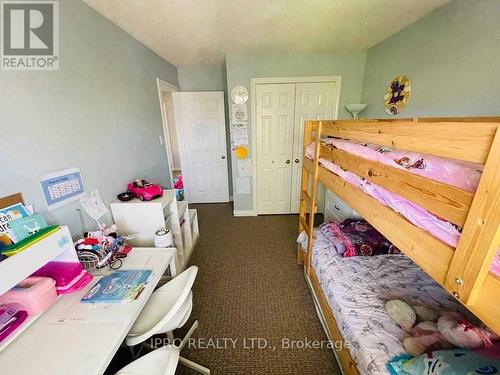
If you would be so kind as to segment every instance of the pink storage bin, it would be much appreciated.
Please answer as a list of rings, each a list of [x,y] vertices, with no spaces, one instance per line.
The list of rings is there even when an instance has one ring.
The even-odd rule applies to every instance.
[[[22,305],[29,315],[35,315],[44,311],[57,301],[57,292],[55,286],[55,282],[53,279],[44,277],[29,277],[22,281],[16,286],[2,295],[0,297],[0,304],[13,303],[18,303]]]
[[[50,262],[31,275],[34,276],[49,277],[55,280],[56,289],[58,294],[67,294],[83,289],[92,279],[94,277],[84,270],[79,262]]]

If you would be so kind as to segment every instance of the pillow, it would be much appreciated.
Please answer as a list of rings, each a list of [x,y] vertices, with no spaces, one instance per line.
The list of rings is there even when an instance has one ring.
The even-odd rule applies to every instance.
[[[337,235],[333,228],[341,223],[334,221],[330,222],[326,222],[321,224],[318,230],[322,234],[322,238],[329,243],[331,247],[335,252],[338,255],[342,256],[345,251],[345,247],[342,238]]]
[[[500,360],[495,359],[483,356],[475,352],[461,349],[453,350],[442,350],[426,353],[414,358],[407,355],[398,356],[389,361],[386,366],[391,375],[419,375],[426,374],[431,375],[435,374],[444,375],[449,375],[500,374]]]
[[[332,241],[338,250],[338,254],[344,257],[361,256],[370,256],[384,254],[400,254],[399,250],[366,221],[361,219],[345,219],[342,223],[334,222],[326,223],[320,226],[320,230],[327,233],[333,239]]]
[[[337,249],[335,243],[331,242],[336,240],[332,239],[331,236],[324,233],[319,229],[314,228],[314,247],[316,251],[325,249],[332,253],[332,255],[337,256],[338,254]],[[307,252],[308,240],[308,236],[306,232],[302,231],[299,235],[296,241],[299,244],[302,251]]]

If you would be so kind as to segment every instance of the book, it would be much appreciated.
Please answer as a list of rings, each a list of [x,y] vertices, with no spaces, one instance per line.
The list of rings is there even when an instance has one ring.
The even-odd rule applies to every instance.
[[[10,257],[11,256],[19,253],[35,243],[42,240],[46,237],[59,230],[59,225],[52,225],[42,229],[34,234],[18,242],[12,244],[6,247],[1,248],[0,253]]]
[[[22,203],[17,203],[10,206],[0,209],[0,234],[5,234],[14,242],[18,241],[17,240],[10,226],[9,222],[15,219],[21,218],[29,216],[29,214]]]
[[[123,303],[132,301],[138,298],[147,284],[150,280],[152,276],[152,270],[117,270],[101,278],[87,293],[82,299],[81,302],[86,303]]]
[[[17,242],[18,242],[38,232],[42,229],[48,226],[44,218],[41,214],[37,213],[29,216],[15,219],[10,221],[9,224]]]
[[[6,247],[0,247],[0,253],[1,253],[7,256],[12,256],[24,250],[28,247],[41,240],[60,229],[59,225],[53,225],[42,229],[36,233],[16,243],[10,245]]]

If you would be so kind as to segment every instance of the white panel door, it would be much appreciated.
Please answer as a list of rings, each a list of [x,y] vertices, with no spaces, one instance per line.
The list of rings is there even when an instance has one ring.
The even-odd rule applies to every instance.
[[[259,214],[285,214],[290,213],[290,203],[292,160],[292,153],[295,101],[295,84],[264,84],[256,86],[256,98],[257,180],[257,209]]]
[[[301,172],[303,153],[303,142],[304,122],[307,120],[318,120],[335,119],[337,111],[338,91],[337,83],[331,82],[323,83],[296,83],[296,90],[294,131],[293,152],[293,165],[291,187],[291,206],[290,213],[299,213]],[[318,192],[318,196],[323,196],[322,192]]]
[[[224,97],[223,92],[173,92],[176,117],[176,125],[180,149],[181,164],[186,200],[191,203],[229,202],[229,198],[226,135],[224,104]]]

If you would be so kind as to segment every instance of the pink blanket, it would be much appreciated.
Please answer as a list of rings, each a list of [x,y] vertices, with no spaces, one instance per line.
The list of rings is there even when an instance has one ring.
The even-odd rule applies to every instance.
[[[407,170],[410,172],[470,191],[476,190],[481,174],[481,166],[473,164],[410,152],[393,150],[389,148],[372,145],[366,145],[333,138],[329,138],[322,141],[324,143],[350,153],[394,167]],[[358,187],[366,193],[405,217],[413,224],[423,229],[452,247],[456,247],[460,236],[459,228],[448,222],[440,219],[423,208],[378,185],[373,184],[353,173],[345,171],[330,161],[321,158],[319,163],[351,184]],[[491,266],[491,271],[500,276],[500,248]],[[306,157],[314,159],[314,142],[306,148]]]
[[[483,166],[479,164],[475,164],[456,160],[447,159],[415,152],[394,150],[390,148],[371,144],[365,144],[333,138],[325,138],[322,143],[361,157],[403,170],[450,185],[472,192],[476,190],[482,172]]]

